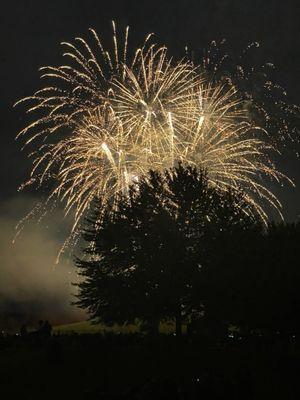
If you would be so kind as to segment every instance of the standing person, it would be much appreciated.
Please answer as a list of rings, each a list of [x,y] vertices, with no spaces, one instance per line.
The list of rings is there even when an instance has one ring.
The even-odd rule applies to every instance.
[[[42,335],[46,337],[50,337],[52,332],[52,327],[48,320],[46,320],[43,325],[41,329],[41,331]]]
[[[20,329],[20,335],[22,338],[27,337],[28,333],[27,326],[27,324],[23,324]]]

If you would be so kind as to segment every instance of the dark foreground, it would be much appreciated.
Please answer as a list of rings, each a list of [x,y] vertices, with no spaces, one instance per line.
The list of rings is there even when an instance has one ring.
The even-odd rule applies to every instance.
[[[170,399],[175,400],[206,399],[243,399],[282,399],[286,400],[300,398],[300,350],[296,338],[283,338],[279,336],[266,338],[258,337],[243,338],[239,337],[232,337],[218,343],[198,338],[178,340],[174,337],[142,338],[134,336],[67,335],[48,338],[30,337],[23,338],[13,336],[0,339],[0,399],[97,399],[101,400],[112,399]]]

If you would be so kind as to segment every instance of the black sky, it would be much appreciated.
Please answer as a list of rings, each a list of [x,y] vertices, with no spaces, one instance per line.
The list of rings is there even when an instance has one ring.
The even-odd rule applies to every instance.
[[[38,68],[44,65],[59,64],[61,60],[59,43],[64,40],[68,41],[79,35],[86,35],[89,27],[94,27],[100,34],[111,35],[110,20],[115,19],[121,27],[130,24],[132,41],[140,42],[147,33],[155,32],[160,43],[166,43],[173,54],[179,55],[186,45],[196,50],[207,46],[211,40],[226,38],[237,51],[251,41],[259,41],[261,45],[261,62],[268,60],[276,65],[275,75],[278,81],[286,87],[291,101],[299,103],[299,32],[300,2],[295,0],[167,0],[105,1],[101,0],[45,1],[30,0],[22,1],[11,0],[2,2],[0,11],[1,47],[0,59],[1,69],[0,113],[2,146],[1,159],[1,200],[15,197],[17,188],[27,175],[30,168],[25,155],[20,153],[20,144],[16,144],[14,138],[17,132],[24,124],[24,117],[20,109],[12,110],[12,105],[17,99],[30,94],[40,86]],[[300,184],[299,161],[289,154],[281,160],[281,168],[299,183],[297,189],[285,188],[278,194],[284,205],[286,218],[294,221],[300,213]]]

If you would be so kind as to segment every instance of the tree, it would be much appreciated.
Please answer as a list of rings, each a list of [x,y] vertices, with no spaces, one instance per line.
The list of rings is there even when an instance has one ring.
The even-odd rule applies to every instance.
[[[117,322],[121,323],[132,322],[136,318],[156,326],[161,319],[173,319],[176,323],[176,334],[181,335],[183,318],[195,311],[201,313],[205,300],[200,292],[203,285],[202,272],[204,266],[214,265],[216,248],[221,249],[224,237],[230,238],[234,234],[243,232],[256,224],[251,208],[239,192],[220,190],[209,183],[206,173],[191,167],[185,167],[181,165],[161,173],[152,171],[136,185],[132,185],[127,196],[121,195],[112,208],[106,208],[100,222],[100,210],[96,200],[83,235],[87,245],[82,258],[77,260],[81,275],[85,278],[79,286],[78,305],[88,309],[92,317],[108,323]]]
[[[269,227],[263,254],[264,268],[264,286],[261,295],[261,301],[266,321],[268,329],[284,333],[299,334],[300,328],[300,291],[299,247],[300,239],[300,224],[289,223],[287,224],[273,224]]]
[[[240,277],[239,284],[246,288],[245,280],[252,282],[252,289],[249,285],[244,291],[244,297],[248,299],[244,312],[244,319],[250,328],[258,330],[267,333],[273,333],[278,332],[286,334],[298,334],[299,330],[300,296],[299,292],[300,282],[299,255],[300,223],[296,224],[271,224],[259,243],[256,245],[257,262],[253,262],[251,273],[250,268],[244,276]]]
[[[225,249],[230,252],[223,260],[216,260],[203,274],[203,289],[201,293],[206,292],[207,309],[219,321],[222,317],[228,322],[241,328],[245,332],[255,331],[264,334],[272,334],[279,333],[287,335],[299,334],[300,328],[300,296],[299,292],[300,282],[299,255],[300,224],[271,224],[266,230],[256,229],[249,230],[231,242],[236,244],[227,246],[226,241],[230,236],[225,237],[223,252],[216,251],[216,255],[224,254]]]

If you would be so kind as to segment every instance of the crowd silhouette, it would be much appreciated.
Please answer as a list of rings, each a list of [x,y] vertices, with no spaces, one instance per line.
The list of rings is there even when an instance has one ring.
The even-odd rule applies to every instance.
[[[52,327],[48,320],[42,321],[44,320],[40,320],[38,323],[38,329],[29,331],[28,328],[27,324],[22,324],[21,328],[20,329],[20,335],[22,338],[26,338],[30,336],[44,337],[46,338],[51,336],[52,331]]]

